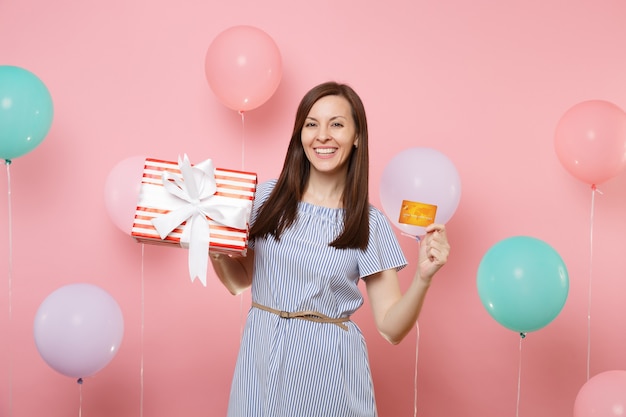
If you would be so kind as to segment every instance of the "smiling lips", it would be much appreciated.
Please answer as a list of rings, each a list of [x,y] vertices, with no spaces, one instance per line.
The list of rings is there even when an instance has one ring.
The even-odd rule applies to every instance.
[[[315,153],[319,155],[331,155],[335,153],[337,149],[335,148],[315,148]]]

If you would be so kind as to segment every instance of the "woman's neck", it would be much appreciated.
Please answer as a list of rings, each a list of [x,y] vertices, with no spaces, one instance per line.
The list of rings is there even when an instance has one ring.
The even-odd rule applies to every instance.
[[[326,177],[322,178],[316,175],[312,175],[308,181],[303,194],[302,201],[320,206],[332,208],[343,208],[343,203],[342,199],[345,185],[345,178],[330,178]]]

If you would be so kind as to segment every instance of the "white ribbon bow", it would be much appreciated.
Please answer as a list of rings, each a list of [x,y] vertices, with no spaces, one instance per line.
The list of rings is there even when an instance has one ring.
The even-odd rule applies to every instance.
[[[182,176],[164,170],[162,175],[163,185],[166,191],[181,200],[182,205],[165,214],[151,219],[162,240],[185,221],[180,241],[182,246],[188,246],[189,250],[188,260],[190,276],[192,283],[197,276],[205,287],[210,237],[210,226],[207,217],[215,222],[228,227],[245,230],[247,226],[247,208],[225,204],[215,195],[217,188],[215,178],[215,170],[211,159],[192,166],[186,154],[182,160],[179,155],[178,163]]]

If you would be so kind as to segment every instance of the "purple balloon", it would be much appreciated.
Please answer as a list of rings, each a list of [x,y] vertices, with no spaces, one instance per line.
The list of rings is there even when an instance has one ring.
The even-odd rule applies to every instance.
[[[67,376],[79,378],[91,376],[105,367],[117,353],[122,340],[124,329],[123,317],[120,307],[111,295],[97,286],[84,283],[62,286],[50,294],[41,304],[36,314],[34,325],[34,337],[37,349],[46,363],[57,372]]]
[[[425,230],[424,226],[409,224],[399,221],[404,201],[420,203],[436,207],[436,214],[432,222],[443,224],[449,221],[455,212],[460,201],[461,191],[461,184],[459,175],[452,161],[442,153],[434,149],[422,147],[407,148],[389,161],[382,174],[380,186],[380,197],[383,210],[391,222],[402,231],[413,236],[422,236]]]

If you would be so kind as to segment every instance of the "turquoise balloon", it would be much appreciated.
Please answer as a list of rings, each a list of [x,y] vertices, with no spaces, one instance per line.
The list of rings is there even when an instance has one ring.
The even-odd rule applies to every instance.
[[[561,311],[566,301],[569,289],[569,279],[567,269],[561,257],[550,245],[536,238],[524,236],[517,236],[502,240],[490,248],[481,260],[477,273],[477,287],[481,302],[492,317],[503,326],[520,333],[535,331],[544,327],[554,320]]]
[[[50,93],[44,83],[35,75],[29,71],[19,67],[5,65],[0,67],[0,158],[8,161],[26,154],[36,148],[46,136],[50,128],[53,117],[53,105]]]

